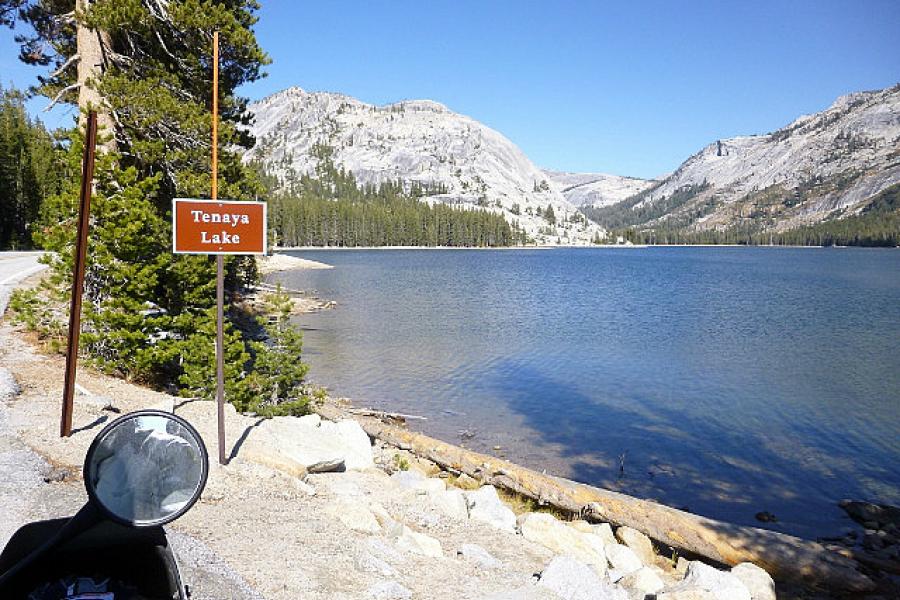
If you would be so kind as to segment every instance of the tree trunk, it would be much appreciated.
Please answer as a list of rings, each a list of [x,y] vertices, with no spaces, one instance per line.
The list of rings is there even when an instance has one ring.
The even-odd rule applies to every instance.
[[[771,531],[725,523],[675,509],[653,502],[547,475],[486,455],[464,449],[374,418],[358,417],[334,405],[324,405],[315,409],[321,416],[331,419],[354,418],[371,437],[430,460],[449,470],[462,473],[574,514],[581,514],[593,519],[631,527],[668,546],[681,549],[727,565],[750,562],[762,567],[776,579],[826,587],[831,590],[859,592],[873,589],[874,583],[859,571],[857,562],[829,550],[818,543]]]
[[[77,82],[79,86],[78,107],[80,111],[79,127],[85,126],[86,112],[90,110],[98,111],[98,148],[109,151],[116,149],[115,134],[115,125],[108,108],[97,89],[99,82],[107,63],[104,53],[104,48],[111,48],[110,35],[103,31],[89,29],[78,19],[76,34],[77,52],[80,58],[77,65]],[[91,0],[76,0],[76,14],[83,14],[88,8]]]

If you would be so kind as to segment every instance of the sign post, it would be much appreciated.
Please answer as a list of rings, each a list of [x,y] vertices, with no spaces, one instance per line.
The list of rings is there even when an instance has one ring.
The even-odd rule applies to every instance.
[[[263,202],[175,198],[173,202],[173,252],[177,254],[215,254],[217,264],[216,277],[217,315],[216,339],[218,444],[219,464],[226,464],[224,437],[224,300],[223,255],[267,254],[267,205]]]
[[[213,61],[211,142],[211,199],[194,199],[174,198],[173,203],[173,253],[216,255],[216,369],[217,373],[216,388],[219,464],[226,464],[224,413],[224,254],[265,254],[267,241],[267,215],[265,203],[218,200],[217,180],[218,176],[218,78],[219,64],[218,32],[213,32]]]
[[[80,324],[90,208],[93,180],[97,126],[97,113],[91,110],[88,115],[84,149],[78,225],[76,239],[71,302],[70,307],[63,401],[60,430],[60,437],[69,437],[72,431],[73,405],[74,390],[80,333]]]

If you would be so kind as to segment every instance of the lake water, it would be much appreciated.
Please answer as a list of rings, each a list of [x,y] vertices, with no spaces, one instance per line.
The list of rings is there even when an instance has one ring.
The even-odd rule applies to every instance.
[[[845,497],[900,504],[900,250],[747,248],[596,249],[303,251],[296,255],[334,265],[334,270],[284,272],[268,278],[338,301],[338,308],[298,318],[305,332],[304,359],[312,365],[310,378],[360,405],[428,417],[412,426],[431,435],[531,467],[737,523],[760,526],[753,516],[762,510],[774,513],[779,521],[767,527],[807,537],[836,533],[851,523],[835,503]]]

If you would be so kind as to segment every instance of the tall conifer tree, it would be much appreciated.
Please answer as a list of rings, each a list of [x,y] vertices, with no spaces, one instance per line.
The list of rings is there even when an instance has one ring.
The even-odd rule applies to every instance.
[[[246,100],[235,95],[236,87],[258,79],[268,58],[258,44],[252,29],[258,4],[251,0],[0,0],[0,19],[29,26],[18,38],[23,61],[50,66],[51,71],[33,89],[53,102],[77,103],[82,114],[92,108],[100,114],[102,152],[98,159],[86,282],[84,345],[100,364],[128,376],[160,383],[177,381],[186,396],[212,397],[213,387],[214,263],[208,257],[171,254],[170,206],[174,196],[207,197],[210,189],[211,75],[212,32],[220,32],[220,140],[219,197],[252,199],[262,187],[232,149],[253,143],[237,126],[247,122]],[[253,343],[229,323],[226,330],[226,395],[240,408],[254,409],[260,401],[294,401],[303,393],[300,380],[274,391],[264,378],[247,376],[255,362],[270,346]],[[79,179],[76,175],[45,208],[44,247],[59,252],[51,260],[54,282],[64,287],[70,272]],[[228,260],[228,283],[234,287],[243,275],[255,273],[252,260]],[[77,173],[83,143],[78,128],[70,132],[69,171]],[[299,354],[299,339],[291,338],[292,348]]]

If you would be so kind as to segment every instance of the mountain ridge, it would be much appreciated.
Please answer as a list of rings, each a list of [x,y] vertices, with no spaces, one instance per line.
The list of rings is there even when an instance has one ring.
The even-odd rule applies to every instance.
[[[424,202],[490,210],[521,227],[537,243],[587,244],[605,236],[607,229],[674,230],[691,233],[740,229],[759,232],[781,232],[859,214],[882,192],[900,181],[900,84],[880,90],[854,92],[840,96],[824,111],[802,115],[771,133],[723,138],[706,145],[671,172],[654,180],[600,173],[575,173],[537,168],[522,151],[500,133],[433,100],[405,100],[378,106],[336,92],[307,92],[296,86],[274,93],[250,106],[257,119],[251,130],[258,142],[245,158],[262,162],[283,184],[292,176],[316,172],[315,144],[331,146],[335,164],[352,172],[361,186],[400,181],[433,190],[420,198]],[[543,217],[548,206],[554,210],[554,224]]]
[[[610,228],[675,229],[689,232],[718,231],[739,228],[761,232],[781,232],[858,214],[882,192],[900,181],[900,84],[884,89],[843,95],[821,112],[800,116],[781,128],[766,134],[725,138],[708,144],[687,159],[672,173],[641,192],[619,203],[587,211],[591,218]]]
[[[443,104],[429,100],[406,100],[381,106],[371,105],[346,95],[327,92],[308,92],[293,86],[250,105],[256,119],[250,130],[258,141],[244,159],[258,161],[285,186],[290,177],[314,173],[318,163],[313,150],[316,145],[328,145],[334,165],[350,171],[361,186],[400,181],[427,189],[443,188],[447,192],[422,195],[421,200],[431,203],[439,202],[466,208],[478,208],[501,214],[511,223],[516,223],[537,243],[588,244],[604,234],[603,229],[591,222],[550,182],[546,173],[533,164],[518,147],[498,132],[467,116],[453,112]],[[553,224],[546,216],[548,206],[555,217]]]

